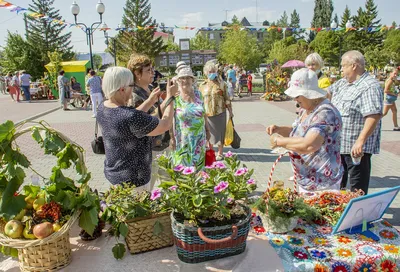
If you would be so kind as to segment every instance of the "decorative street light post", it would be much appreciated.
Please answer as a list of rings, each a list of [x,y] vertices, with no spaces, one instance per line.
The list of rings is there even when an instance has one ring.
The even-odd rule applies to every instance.
[[[338,37],[339,35],[339,71],[341,67],[342,46],[342,39],[343,39],[346,32],[345,33],[343,36],[339,34]],[[349,29],[351,29],[353,27],[351,22],[349,21],[347,21],[346,26],[346,30]],[[336,29],[338,26],[336,22],[334,21],[332,21],[331,26],[332,29]]]
[[[113,44],[112,46],[113,48],[114,62],[114,66],[117,66],[117,62],[116,45],[116,38],[114,37],[110,37],[107,31],[108,29],[108,27],[106,23],[103,23],[102,27],[101,28],[104,32],[104,36],[106,39],[106,41],[105,42],[108,47],[109,43],[109,39],[111,39]],[[123,28],[122,24],[119,24],[117,30]]]
[[[90,57],[91,66],[92,70],[94,68],[92,51],[93,37],[93,33],[97,30],[98,26],[102,23],[102,16],[105,11],[105,7],[101,0],[99,0],[99,1],[96,6],[96,9],[100,16],[100,22],[97,22],[93,23],[90,27],[86,26],[86,24],[77,22],[77,16],[80,12],[80,8],[76,2],[74,1],[70,8],[72,14],[74,15],[75,19],[75,24],[83,26],[87,37],[87,44],[88,42],[90,53],[89,51]]]

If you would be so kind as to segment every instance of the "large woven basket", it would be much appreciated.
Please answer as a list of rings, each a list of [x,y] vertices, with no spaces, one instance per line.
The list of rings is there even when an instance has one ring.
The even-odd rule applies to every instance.
[[[173,212],[171,215],[173,234],[178,256],[181,261],[188,263],[197,263],[222,258],[239,254],[245,251],[247,238],[250,227],[251,212],[249,208],[243,205],[247,214],[245,218],[235,225],[229,225],[213,227],[203,227],[205,228],[190,227],[178,222],[175,218]]]
[[[75,211],[67,222],[62,226],[60,230],[43,239],[30,240],[18,239],[13,239],[4,235],[4,225],[0,233],[0,245],[7,246],[18,250],[18,258],[21,271],[37,272],[48,271],[56,271],[68,265],[71,261],[71,249],[69,239],[69,232],[72,226],[79,217],[80,215],[80,211]],[[41,125],[34,126],[40,130],[44,130],[47,129],[55,133],[63,140],[71,143],[73,147],[76,151],[80,161],[82,172],[86,173],[87,170],[84,159],[84,150],[76,143],[60,132],[52,128],[41,123]],[[30,133],[33,126],[22,129],[16,133],[14,137],[16,139],[26,133]]]
[[[126,238],[126,242],[131,254],[135,254],[149,251],[166,247],[174,245],[172,231],[170,213],[164,213],[147,217],[137,218],[132,219],[126,222],[128,226],[128,234]],[[157,222],[162,226],[162,232],[156,236],[154,233],[154,227]]]

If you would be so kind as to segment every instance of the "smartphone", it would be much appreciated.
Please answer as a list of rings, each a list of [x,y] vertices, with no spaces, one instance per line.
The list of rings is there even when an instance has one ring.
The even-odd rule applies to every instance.
[[[167,83],[168,82],[160,82],[158,85],[161,91],[165,92],[166,91]]]

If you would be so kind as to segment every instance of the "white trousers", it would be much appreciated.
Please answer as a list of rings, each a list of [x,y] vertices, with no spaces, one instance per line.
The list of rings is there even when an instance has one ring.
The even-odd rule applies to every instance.
[[[90,95],[92,103],[92,111],[94,116],[98,115],[97,114],[97,106],[101,104],[103,100],[103,98],[102,93],[91,93]]]

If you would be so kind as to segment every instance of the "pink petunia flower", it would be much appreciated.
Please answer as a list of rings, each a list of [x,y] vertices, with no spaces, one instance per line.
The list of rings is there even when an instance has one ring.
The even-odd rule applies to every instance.
[[[214,169],[214,165],[213,164],[209,166],[205,166],[206,169]]]
[[[226,166],[223,162],[219,161],[217,161],[213,163],[214,168],[221,169],[225,169],[226,167]]]
[[[181,172],[185,169],[185,165],[184,167],[182,164],[178,164],[180,165],[175,166],[174,171]]]
[[[203,171],[201,171],[200,174],[203,178],[209,178],[209,177],[208,173],[207,173]]]
[[[161,189],[156,189],[151,192],[151,196],[150,198],[151,200],[155,200],[161,197],[162,193],[161,195]]]
[[[237,176],[241,176],[247,173],[248,171],[248,169],[246,168],[241,168],[237,170],[234,175]]]
[[[182,172],[182,174],[187,175],[193,174],[195,171],[195,167],[186,167]]]
[[[256,183],[257,182],[253,179],[249,179],[247,182],[247,184],[251,185]]]
[[[228,197],[227,202],[229,203],[231,203],[235,200],[232,198]]]
[[[177,187],[177,185],[172,185],[174,186],[169,187],[169,190],[174,191],[176,191]]]
[[[234,154],[230,151],[228,151],[225,155],[226,158],[229,158],[233,156]]]
[[[207,183],[206,182],[206,178],[203,177],[199,182],[203,184]]]
[[[228,188],[229,183],[224,181],[221,181],[218,185],[214,187],[214,193],[219,193],[226,189],[227,188]]]

